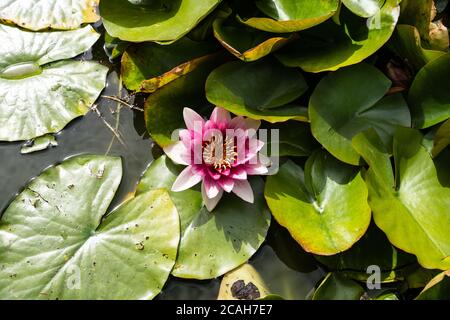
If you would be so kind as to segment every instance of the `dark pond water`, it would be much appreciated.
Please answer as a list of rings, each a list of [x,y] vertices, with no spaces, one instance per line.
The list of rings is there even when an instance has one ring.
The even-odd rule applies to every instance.
[[[123,160],[124,176],[119,190],[112,206],[118,205],[127,194],[133,191],[140,176],[153,159],[153,155],[160,152],[146,132],[142,110],[134,110],[109,98],[100,98],[95,105],[98,112],[92,111],[85,116],[74,121],[56,136],[59,146],[26,155],[19,153],[23,143],[0,143],[0,212],[4,211],[17,193],[23,189],[30,179],[39,175],[44,169],[59,163],[69,157],[80,154],[95,154],[121,156]],[[284,230],[273,222],[266,242],[250,261],[254,268],[259,271],[273,293],[292,299],[306,299],[319,279],[323,277],[323,272],[312,257],[303,252]],[[158,298],[163,299],[216,299],[219,290],[220,279],[208,281],[196,281],[171,278]],[[111,71],[108,77],[108,83],[102,95],[123,99],[142,108],[143,98],[131,96],[121,86],[116,64],[111,64],[103,49],[101,40],[93,49],[77,59],[94,59],[110,66]]]

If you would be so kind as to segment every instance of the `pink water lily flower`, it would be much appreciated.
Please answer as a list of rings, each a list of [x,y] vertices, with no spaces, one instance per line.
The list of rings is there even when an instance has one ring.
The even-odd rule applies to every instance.
[[[190,188],[201,182],[202,197],[206,207],[210,212],[214,209],[223,195],[224,191],[228,193],[232,192],[245,201],[253,203],[254,199],[253,191],[247,179],[249,175],[259,175],[268,173],[267,166],[260,162],[258,155],[264,143],[256,138],[256,132],[260,125],[260,121],[239,117],[232,118],[229,112],[217,106],[212,113],[209,120],[205,120],[198,114],[190,108],[184,108],[183,115],[187,129],[183,129],[178,133],[181,140],[163,149],[166,153],[175,163],[187,165],[177,178],[172,187],[172,191],[182,191]]]

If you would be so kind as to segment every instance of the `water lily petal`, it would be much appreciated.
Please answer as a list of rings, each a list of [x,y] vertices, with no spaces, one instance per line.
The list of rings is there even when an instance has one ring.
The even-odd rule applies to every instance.
[[[225,192],[230,193],[232,190],[234,186],[234,180],[231,178],[226,177],[222,177],[218,182],[219,184]]]
[[[190,157],[189,150],[188,150],[183,142],[180,141],[167,146],[163,149],[164,151],[168,156],[171,160],[178,164],[187,165],[191,164],[190,163]]]
[[[206,193],[205,186],[205,185],[203,182],[201,188],[203,201],[207,209],[207,210],[211,212],[217,205],[219,201],[223,195],[223,191],[224,190],[220,189],[218,194],[213,198],[209,198]]]
[[[248,175],[263,175],[268,173],[268,170],[266,166],[261,163],[256,163],[258,164],[249,164],[245,166],[245,169]]]
[[[216,107],[213,111],[210,117],[210,121],[215,122],[219,129],[225,129],[231,121],[231,116],[229,112],[223,108],[219,107]]]
[[[189,108],[185,107],[183,110],[183,115],[186,126],[189,130],[193,130],[198,129],[200,123],[201,128],[202,127],[203,127],[205,123],[205,121],[198,113],[193,110]],[[197,126],[195,125],[197,122]]]
[[[232,191],[239,197],[245,201],[252,203],[254,202],[254,196],[252,188],[250,184],[247,180],[235,180],[234,186]]]
[[[231,176],[233,179],[242,180],[246,180],[247,178],[247,172],[245,168],[241,166],[233,168],[231,175]]]
[[[206,196],[211,199],[215,198],[220,192],[221,188],[217,181],[216,181],[212,179],[208,177],[210,176],[205,176],[205,180],[204,178],[203,183],[205,190]]]
[[[181,172],[177,178],[172,186],[172,191],[177,192],[186,190],[194,186],[199,183],[202,179],[203,178],[199,171],[194,170],[192,166],[188,166]]]

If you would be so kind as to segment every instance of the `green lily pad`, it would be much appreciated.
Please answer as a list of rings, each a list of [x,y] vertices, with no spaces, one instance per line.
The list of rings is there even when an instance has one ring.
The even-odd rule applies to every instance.
[[[247,19],[238,19],[243,23],[253,28],[265,31],[279,33],[289,33],[307,29],[317,25],[325,21],[334,15],[338,8],[339,4],[339,0],[322,0],[318,1],[302,0],[257,0],[256,4],[260,10],[270,17],[254,17]]]
[[[289,231],[292,236],[306,251],[322,255],[332,255],[347,250],[362,237],[369,225],[371,217],[371,213],[367,200],[367,188],[358,169],[339,162],[324,151],[320,151],[313,154],[308,161],[304,172],[301,167],[290,161],[282,165],[275,176],[269,176],[266,183],[265,194],[268,205],[277,221]]]
[[[30,183],[16,198],[4,213],[0,222],[0,299],[150,299],[160,292],[175,262],[179,240],[179,219],[176,209],[165,190],[149,191],[127,201],[108,215],[104,216],[119,185],[122,174],[121,159],[99,156],[79,156],[65,161],[60,165],[48,169]]]
[[[23,28],[35,31],[46,29],[59,29],[61,30],[76,29],[85,23],[92,23],[98,21],[100,17],[96,13],[99,0],[5,0],[0,3],[0,21],[8,23],[13,23]]]
[[[163,43],[174,42],[189,32],[221,2],[221,0],[204,0],[200,2],[196,0],[164,0],[142,1],[120,0],[108,0],[100,2],[100,12],[103,19],[104,26],[109,34],[122,40],[136,42],[151,41]]]
[[[209,43],[193,41],[185,37],[170,45],[161,45],[154,43],[146,43],[130,46],[122,56],[121,65],[121,72],[125,86],[130,90],[141,92],[153,92],[165,85],[190,72],[205,60],[214,58],[211,54],[217,50],[217,45]]]
[[[384,97],[391,86],[391,81],[387,78],[376,68],[367,64],[360,64],[355,66],[349,67],[330,74],[323,79],[316,88],[310,100],[309,112],[312,132],[316,139],[332,154],[339,159],[350,164],[358,165],[360,161],[360,155],[353,149],[351,139],[358,133],[373,127],[382,138],[387,146],[392,146],[392,136],[397,126],[409,127],[411,123],[409,109],[401,94],[392,95]]]
[[[400,9],[396,0],[386,0],[386,1],[380,12],[374,16],[367,19],[363,19],[353,14],[347,9],[343,7],[340,14],[340,26],[331,21],[324,23],[317,27],[300,33],[300,39],[287,47],[276,54],[277,58],[284,64],[291,67],[299,67],[308,72],[313,72],[334,71],[343,67],[359,63],[379,50],[390,38],[395,28],[399,15]]]
[[[375,222],[380,229],[384,231],[391,243],[397,247],[409,253],[416,255],[420,264],[425,268],[446,270],[450,268],[450,236],[447,229],[450,224],[450,215],[448,211],[450,204],[450,189],[442,186],[438,178],[436,168],[430,155],[422,145],[422,137],[420,133],[412,129],[400,128],[394,138],[395,177],[392,171],[390,156],[385,150],[380,139],[373,130],[361,133],[353,139],[353,144],[356,149],[370,166],[365,178],[369,189],[369,202],[373,212]]]
[[[236,22],[234,18],[228,18],[229,13],[215,19],[214,24],[213,23],[214,36],[222,45],[226,49],[232,54],[243,61],[249,62],[258,60],[279,49],[291,41],[297,38],[297,34],[282,35],[265,32],[249,27],[244,26]]]
[[[414,128],[427,128],[440,122],[447,120],[450,116],[450,90],[448,90],[448,76],[450,72],[450,53],[448,53],[432,61],[423,67],[416,76],[409,92],[408,100],[411,110]]]
[[[424,289],[415,300],[450,300],[450,271],[446,271],[441,273],[431,280]]]
[[[313,300],[361,300],[361,298],[365,292],[363,288],[359,284],[352,280],[348,279],[341,275],[336,273],[329,273],[322,282],[316,290],[313,296]]]
[[[367,271],[370,266],[375,265],[379,267],[381,272],[380,277],[381,282],[386,283],[392,282],[398,280],[402,280],[407,272],[407,268],[416,262],[415,256],[406,253],[392,246],[384,233],[372,223],[368,230],[360,240],[350,249],[342,253],[331,256],[315,256],[318,261],[327,266],[328,270],[342,273],[347,277],[359,281],[365,281],[373,274]]]
[[[373,16],[377,14],[380,10],[385,1],[386,0],[342,0],[343,4],[351,11],[355,14],[362,17],[368,18]]]
[[[181,222],[181,239],[177,261],[172,272],[174,276],[183,278],[206,279],[215,278],[237,267],[247,261],[257,250],[263,242],[270,224],[270,213],[265,203],[263,195],[263,181],[259,178],[250,180],[255,196],[255,202],[251,204],[238,199],[233,195],[225,195],[213,212],[209,213],[203,205],[200,188],[192,189],[181,192],[168,192],[178,210]],[[181,169],[173,164],[167,157],[163,156],[154,161],[143,177],[137,189],[137,195],[147,191],[160,188],[170,190]]]
[[[63,60],[70,58],[87,50],[98,40],[99,36],[90,25],[78,30],[59,32],[30,32],[4,25],[0,25],[0,38],[3,39],[0,46],[3,53],[0,57],[0,141],[10,141],[27,140],[47,134],[60,131],[75,118],[86,114],[103,89],[106,81],[107,68],[95,62]]]
[[[443,51],[424,49],[422,46],[422,42],[418,31],[416,27],[408,25],[397,25],[397,27],[392,39],[391,38],[390,44],[395,53],[401,57],[406,60],[417,70],[421,69],[423,66],[445,54]]]
[[[232,112],[236,109],[248,110],[249,109],[263,112],[270,109],[274,109],[286,105],[301,96],[309,88],[300,71],[282,66],[276,61],[271,59],[269,60],[262,60],[251,63],[246,63],[239,61],[230,62],[214,70],[207,79],[206,86],[206,91],[207,99],[212,103],[223,107]]]

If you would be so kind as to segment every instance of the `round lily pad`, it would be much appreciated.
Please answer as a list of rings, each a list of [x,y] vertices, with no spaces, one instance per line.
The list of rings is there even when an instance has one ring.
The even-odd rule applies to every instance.
[[[270,223],[270,213],[264,201],[263,190],[264,183],[260,177],[250,180],[256,198],[253,204],[242,201],[233,195],[225,195],[214,211],[209,213],[203,205],[200,188],[192,189],[181,192],[168,192],[178,210],[181,222],[181,239],[177,261],[172,272],[174,276],[183,278],[206,279],[215,278],[237,267],[247,261],[257,250],[265,239]],[[165,155],[153,162],[145,174],[137,188],[137,195],[150,190],[162,188],[166,190],[170,190],[174,181],[182,169],[172,163]]]
[[[26,140],[62,130],[72,120],[87,113],[103,89],[105,85],[108,68],[95,62],[63,60],[70,58],[87,50],[97,41],[99,35],[89,26],[74,31],[36,32],[30,32],[4,25],[0,25],[0,49],[3,53],[0,57],[0,141],[11,141]]]
[[[122,171],[120,158],[97,156],[77,156],[45,171],[35,179],[18,195],[5,212],[0,222],[0,299],[150,299],[160,292],[175,262],[179,240],[179,220],[176,208],[165,191],[159,190],[146,192],[127,201],[104,218],[106,212],[120,183]]]
[[[332,255],[349,249],[366,231],[369,225],[371,217],[371,211],[367,202],[368,191],[360,172],[357,168],[346,165],[333,158],[324,151],[314,153],[309,159],[304,172],[301,167],[289,160],[281,166],[277,175],[267,177],[265,196],[269,207],[276,220],[289,231],[292,236],[306,251],[322,255]]]

